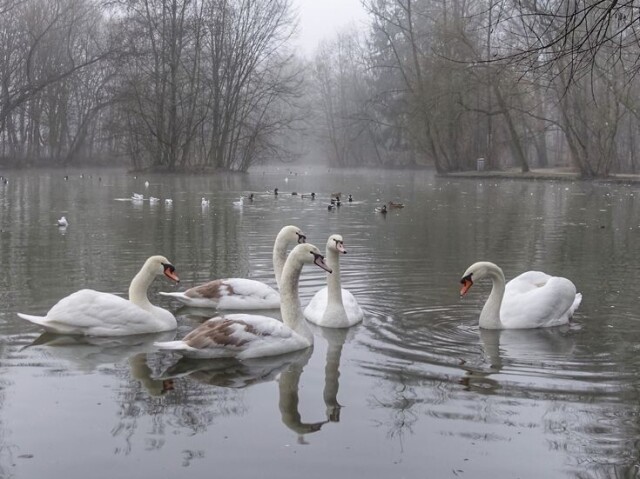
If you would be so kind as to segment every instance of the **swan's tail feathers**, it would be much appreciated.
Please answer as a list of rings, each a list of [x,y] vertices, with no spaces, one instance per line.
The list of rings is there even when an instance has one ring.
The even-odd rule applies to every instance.
[[[194,349],[182,341],[178,340],[176,341],[154,342],[154,346],[161,350],[182,351],[189,351]]]
[[[181,299],[185,297],[184,293],[180,292],[159,292],[159,294],[163,296],[172,297],[177,299]]]
[[[19,317],[26,320],[39,325],[44,326],[46,325],[46,317],[40,316],[29,315],[21,313],[17,313]]]
[[[191,305],[192,301],[190,297],[188,297],[185,293],[181,292],[159,292],[160,295],[172,298],[184,304]]]
[[[571,317],[577,309],[581,303],[582,299],[582,294],[577,292],[573,303],[569,311],[569,316]]]

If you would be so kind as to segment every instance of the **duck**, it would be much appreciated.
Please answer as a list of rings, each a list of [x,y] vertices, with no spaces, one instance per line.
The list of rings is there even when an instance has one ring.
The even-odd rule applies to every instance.
[[[353,202],[353,199],[352,194],[349,194],[348,197],[348,202]]]
[[[185,336],[182,340],[154,343],[159,350],[173,351],[185,357],[202,358],[218,358],[233,357],[241,359],[275,356],[305,349],[313,346],[313,334],[302,317],[298,291],[301,272],[304,264],[314,264],[328,272],[331,272],[318,248],[310,243],[296,245],[289,255],[284,266],[281,280],[281,310],[282,322],[271,317],[248,314],[233,314],[217,316],[208,320]]]
[[[203,197],[202,196],[201,202],[201,206],[204,208],[208,207],[210,203],[209,200]]]
[[[183,292],[159,292],[160,295],[171,297],[188,306],[203,308],[214,308],[230,310],[276,309],[280,307],[280,295],[277,290],[260,281],[242,278],[228,278],[215,280],[206,283],[189,289]],[[273,262],[277,285],[279,285],[284,265],[286,260],[287,250],[291,245],[300,244],[306,242],[306,236],[298,227],[291,225],[282,228],[276,237],[273,250]]]
[[[501,268],[492,262],[482,261],[473,264],[465,271],[460,282],[462,286],[460,293],[462,298],[476,281],[485,278],[491,279],[493,284],[491,292],[480,314],[479,323],[480,328],[489,329],[527,329],[560,326],[568,323],[581,302],[582,296],[577,290],[573,282],[563,277],[555,277],[539,271],[526,271],[505,284],[505,277]]]
[[[97,336],[120,336],[168,331],[176,329],[177,323],[173,314],[162,308],[152,305],[147,296],[148,288],[157,275],[163,275],[176,282],[180,282],[174,267],[165,256],[150,256],[130,283],[128,300],[116,295],[88,289],[82,289],[62,299],[49,310],[46,316],[37,316],[18,313],[19,317],[43,327],[48,332],[59,334]]]
[[[392,201],[389,201],[388,204],[389,208],[404,208],[405,205],[402,203],[396,203]]]
[[[68,221],[65,216],[62,216],[61,218],[57,220],[57,225],[60,227],[66,228],[69,224]]]
[[[384,215],[386,215],[388,211],[387,209],[387,205],[385,204],[384,203],[381,207],[377,207],[375,208],[375,212],[380,213]]]
[[[326,252],[327,264],[333,273],[327,276],[327,286],[317,292],[304,310],[304,316],[310,322],[320,326],[334,328],[347,328],[359,323],[364,319],[364,312],[351,292],[345,289],[341,288],[339,256],[347,253],[342,235],[334,234],[329,237],[326,246]]]

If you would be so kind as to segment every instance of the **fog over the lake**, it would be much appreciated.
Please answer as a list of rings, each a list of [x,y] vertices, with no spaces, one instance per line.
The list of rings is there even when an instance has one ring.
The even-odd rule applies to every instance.
[[[309,163],[332,167],[434,168],[439,174],[467,170],[516,168],[524,172],[541,168],[570,168],[586,179],[638,172],[637,64],[639,56],[635,25],[638,17],[616,3],[602,12],[578,5],[565,16],[553,3],[533,10],[523,2],[454,4],[424,0],[359,0],[251,2],[240,0],[134,0],[119,3],[79,0],[52,2],[5,0],[0,3],[0,167],[118,165],[141,171],[197,172],[246,171],[258,165]]]

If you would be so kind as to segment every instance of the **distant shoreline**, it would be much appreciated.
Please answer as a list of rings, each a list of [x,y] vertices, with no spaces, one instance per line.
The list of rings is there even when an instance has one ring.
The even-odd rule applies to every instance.
[[[528,172],[524,173],[518,168],[513,168],[504,170],[467,171],[443,173],[437,175],[446,178],[492,179],[509,179],[532,180],[584,181],[590,181],[608,183],[640,183],[640,174],[613,174],[607,177],[599,178],[584,178],[575,170],[571,168],[553,168],[533,169]]]

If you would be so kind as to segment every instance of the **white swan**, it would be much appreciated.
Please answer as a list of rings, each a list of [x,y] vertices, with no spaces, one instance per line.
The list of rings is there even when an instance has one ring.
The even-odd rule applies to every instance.
[[[160,200],[159,198],[151,196],[149,199],[150,204],[158,204]]]
[[[229,310],[241,310],[272,309],[280,307],[280,294],[273,288],[259,281],[241,278],[217,279],[181,292],[159,293],[162,295],[171,297],[191,307],[214,308]],[[273,250],[273,262],[277,282],[279,283],[288,248],[292,245],[306,242],[306,237],[298,227],[290,225],[282,228],[276,238]]]
[[[143,201],[144,199],[144,195],[142,194],[137,193],[133,193],[131,199],[134,201]]]
[[[65,216],[62,216],[61,218],[57,220],[57,225],[60,227],[67,227],[69,223]]]
[[[167,198],[166,200],[165,198],[165,203],[167,206],[171,206],[173,204],[173,200],[171,198]]]
[[[313,336],[301,314],[298,294],[299,278],[304,264],[314,264],[330,272],[318,248],[310,244],[300,244],[294,248],[287,259],[282,275],[281,292],[282,297],[281,308],[282,322],[270,317],[246,314],[234,314],[215,317],[208,320],[179,341],[161,342],[155,344],[159,349],[176,351],[186,357],[205,358],[235,357],[242,359],[280,355],[310,347],[313,343]]]
[[[364,317],[364,313],[354,296],[347,290],[341,288],[339,258],[339,254],[346,254],[342,236],[336,234],[329,237],[326,247],[327,264],[332,269],[333,273],[327,277],[327,286],[317,292],[304,310],[304,316],[312,323],[325,327],[341,328],[352,326],[362,321]]]
[[[201,206],[204,208],[209,207],[210,203],[211,202],[207,199],[203,197],[202,196],[201,202]]]
[[[492,329],[522,329],[558,326],[567,323],[580,304],[582,296],[571,281],[562,277],[553,277],[539,271],[528,271],[511,280],[505,285],[505,279],[502,269],[490,262],[477,262],[466,270],[461,280],[462,287],[460,292],[461,296],[465,295],[474,282],[488,276],[493,282],[492,290],[480,314],[479,324],[481,328]]]
[[[244,200],[244,196],[241,196],[238,201],[233,201],[233,205],[238,207],[242,207],[243,205]]]
[[[151,304],[147,296],[147,289],[157,275],[163,274],[174,281],[179,281],[173,265],[163,256],[153,256],[148,258],[141,269],[133,279],[129,288],[129,301],[118,296],[89,289],[80,290],[62,299],[50,309],[46,316],[35,316],[18,313],[20,317],[43,327],[46,331],[61,334],[75,334],[91,336],[119,336],[167,331],[175,329],[177,325],[175,317],[168,311]]]

